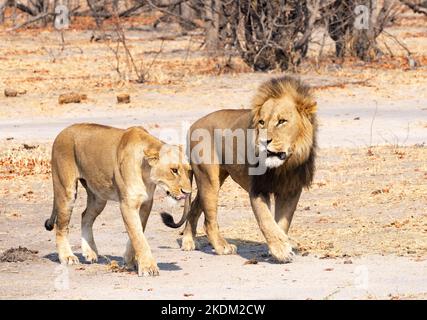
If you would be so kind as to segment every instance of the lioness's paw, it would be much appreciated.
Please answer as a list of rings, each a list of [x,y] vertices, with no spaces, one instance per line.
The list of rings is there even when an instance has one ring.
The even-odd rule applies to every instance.
[[[268,245],[271,254],[278,262],[283,263],[287,263],[291,262],[295,254],[293,251],[292,245],[288,242],[279,242],[279,241]]]
[[[92,250],[90,251],[83,252],[83,256],[87,262],[92,263],[94,263],[98,261],[98,257],[97,253]]]
[[[80,263],[78,258],[73,254],[66,256],[60,256],[59,259],[61,264],[70,265],[78,264]]]
[[[143,262],[138,263],[138,276],[142,277],[143,275],[144,277],[151,276],[158,276],[159,274],[159,270],[157,265],[155,261],[149,262],[141,261]]]
[[[295,254],[299,253],[300,249],[298,243],[294,240],[290,238],[289,237],[289,242],[291,246],[293,251]]]
[[[194,240],[192,239],[187,238],[183,238],[182,241],[181,249],[184,251],[191,251],[196,250],[196,244]]]
[[[225,255],[236,254],[237,250],[237,248],[235,245],[227,243],[224,244],[217,247],[215,247],[215,252],[219,255]]]

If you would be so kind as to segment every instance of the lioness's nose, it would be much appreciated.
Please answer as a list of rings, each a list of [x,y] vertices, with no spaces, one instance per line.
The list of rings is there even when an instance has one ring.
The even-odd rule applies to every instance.
[[[272,141],[272,139],[267,139],[266,143],[267,143],[268,146]]]
[[[184,195],[189,195],[191,192],[192,191],[188,191],[181,189],[181,193],[186,194]]]

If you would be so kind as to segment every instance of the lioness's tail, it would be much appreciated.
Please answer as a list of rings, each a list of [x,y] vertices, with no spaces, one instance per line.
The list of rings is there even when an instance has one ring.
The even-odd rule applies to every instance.
[[[53,209],[52,213],[50,218],[46,220],[44,225],[47,231],[49,231],[53,230],[55,222],[57,217],[57,213],[55,209]]]
[[[169,227],[172,228],[178,228],[180,227],[186,222],[191,205],[191,193],[189,194],[185,200],[183,215],[178,223],[175,223],[173,218],[171,214],[164,212],[161,213],[161,217],[164,224]],[[192,170],[189,174],[189,178],[192,186],[193,175]]]

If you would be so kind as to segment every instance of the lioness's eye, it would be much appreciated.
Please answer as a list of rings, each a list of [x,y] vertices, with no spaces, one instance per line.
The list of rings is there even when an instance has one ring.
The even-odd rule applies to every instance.
[[[264,125],[265,122],[263,120],[259,120],[259,124],[262,125]]]
[[[284,123],[288,122],[288,121],[284,119],[280,119],[278,122],[278,125],[284,124]]]
[[[172,173],[177,174],[178,173],[178,169],[174,168],[171,169]]]

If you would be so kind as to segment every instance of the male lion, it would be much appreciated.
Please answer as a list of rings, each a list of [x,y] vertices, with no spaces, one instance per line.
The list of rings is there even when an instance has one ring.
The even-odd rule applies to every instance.
[[[205,215],[205,228],[208,239],[217,254],[231,254],[236,252],[236,247],[228,243],[220,234],[217,219],[217,209],[219,190],[225,179],[229,176],[249,193],[251,205],[260,228],[265,237],[271,254],[280,262],[289,262],[293,256],[292,246],[287,234],[303,187],[308,187],[312,181],[315,167],[316,135],[317,128],[316,119],[316,103],[309,88],[300,81],[290,77],[283,77],[268,81],[261,85],[252,102],[252,110],[223,110],[211,113],[195,122],[190,129],[190,140],[191,164],[198,188],[198,193],[188,213],[188,218],[184,231],[182,246],[183,250],[194,250],[197,222],[202,211]],[[266,169],[262,175],[250,175],[249,170],[252,166],[247,159],[243,164],[237,163],[235,156],[232,163],[224,163],[225,150],[232,148],[234,156],[241,154],[234,143],[217,146],[214,131],[219,129],[232,129],[230,131],[254,129],[255,137],[252,141],[245,137],[247,143],[252,144],[257,153],[265,156],[260,160]],[[194,163],[194,151],[199,147],[194,135],[201,129],[209,130],[210,142],[204,145],[212,146],[209,151],[214,155],[214,162],[206,163]],[[162,217],[165,224],[176,229],[181,223],[175,224],[171,216],[163,213]],[[274,219],[270,209],[270,197],[275,197]],[[261,130],[264,134],[264,138],[260,134]]]
[[[138,275],[158,275],[159,271],[143,232],[145,228],[153,203],[153,194],[157,185],[163,188],[170,197],[179,200],[186,197],[192,191],[189,176],[191,168],[181,147],[167,145],[151,135],[142,127],[132,127],[126,130],[94,124],[75,124],[63,130],[55,139],[52,150],[52,171],[54,198],[52,215],[45,223],[46,230],[51,231],[56,224],[56,240],[60,262],[64,264],[72,264],[80,262],[72,252],[67,238],[68,228],[73,206],[77,193],[77,185],[79,180],[87,192],[87,206],[82,215],[82,251],[86,261],[93,262],[97,260],[97,250],[93,236],[92,227],[95,220],[104,208],[108,200],[119,201],[122,215],[129,237],[124,258],[127,267],[138,266]]]

